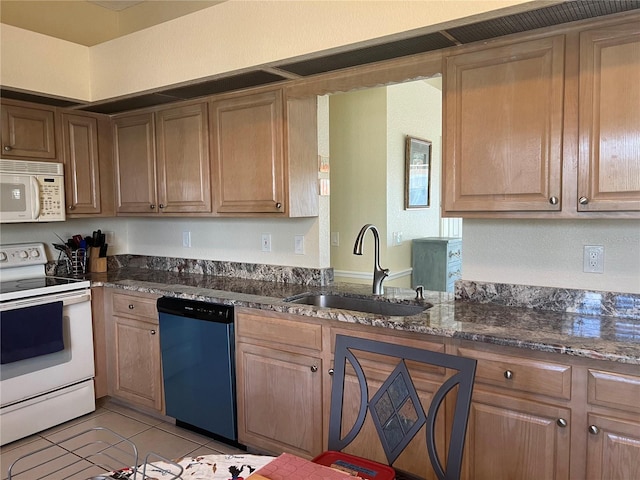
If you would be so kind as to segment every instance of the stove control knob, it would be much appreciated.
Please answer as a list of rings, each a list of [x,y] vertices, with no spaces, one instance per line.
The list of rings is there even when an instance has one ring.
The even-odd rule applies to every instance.
[[[28,257],[28,253],[24,250],[22,252],[21,250],[19,254],[20,258],[26,258]]]
[[[31,253],[31,257],[36,258],[40,256],[40,252],[36,249],[37,250],[32,250]]]
[[[7,254],[4,252],[0,252],[0,261],[5,262],[3,261],[7,261]]]

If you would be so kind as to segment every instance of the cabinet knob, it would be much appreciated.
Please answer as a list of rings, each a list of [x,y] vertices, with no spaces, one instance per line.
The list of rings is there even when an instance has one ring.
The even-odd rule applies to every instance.
[[[318,367],[316,365],[312,365],[310,368],[311,372],[313,372],[314,373],[318,371]]]
[[[328,374],[331,376],[335,375],[334,374],[334,369],[332,368],[328,370]]]
[[[154,329],[150,330],[150,334],[153,335],[157,334],[156,333],[156,331],[157,330]]]
[[[133,304],[129,304],[128,307],[131,311],[132,310],[134,309],[134,305]]]
[[[509,380],[511,380],[512,379],[514,374],[513,373],[511,370],[506,370],[504,373],[504,377]]]
[[[162,209],[166,208],[165,207],[165,205],[161,203],[160,205],[159,203],[159,208]]]
[[[151,210],[155,210],[156,207],[155,204],[151,204],[150,207]]]
[[[8,151],[7,152],[12,150],[12,147],[7,145],[6,144],[3,148],[4,151]]]
[[[549,198],[549,203],[552,205],[557,205],[558,203],[558,197],[554,196],[553,196]]]
[[[584,196],[581,196],[578,201],[580,205],[587,205],[589,202],[588,198]]]
[[[68,209],[70,210],[74,210],[75,208],[75,206],[73,205],[69,205]]]
[[[563,428],[567,427],[568,423],[564,418],[559,418],[556,423],[557,423],[558,426]]]
[[[599,432],[599,428],[595,425],[590,425],[588,428],[588,432],[593,435],[597,435]]]
[[[276,206],[277,209],[279,209],[283,206],[282,205],[280,202],[277,202],[275,206]]]

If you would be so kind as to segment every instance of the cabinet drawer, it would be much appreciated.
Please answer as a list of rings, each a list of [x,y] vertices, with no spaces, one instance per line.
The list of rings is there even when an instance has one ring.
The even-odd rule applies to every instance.
[[[243,312],[236,315],[236,333],[238,339],[252,339],[272,343],[278,343],[289,346],[294,345],[298,347],[310,349],[318,351],[322,349],[322,328],[320,324],[312,324],[299,321],[252,314]]]
[[[112,296],[112,300],[113,312],[117,314],[132,315],[139,317],[148,317],[157,323],[157,314],[156,299],[140,297],[124,294],[114,293]]]
[[[590,404],[629,410],[636,412],[640,412],[640,377],[590,369],[588,372],[588,401]]]
[[[571,399],[571,366],[517,357],[503,355],[463,348],[458,348],[458,355],[478,359],[475,382],[498,386],[503,388],[567,399]]]

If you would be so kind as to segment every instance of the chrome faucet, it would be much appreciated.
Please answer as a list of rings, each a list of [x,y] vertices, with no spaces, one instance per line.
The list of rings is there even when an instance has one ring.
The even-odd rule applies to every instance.
[[[366,224],[361,229],[357,236],[354,246],[353,253],[356,255],[362,255],[363,241],[365,234],[370,229],[374,237],[375,248],[374,253],[373,289],[373,295],[381,295],[383,291],[382,283],[389,273],[389,270],[381,268],[380,263],[380,242],[379,233],[376,227],[371,224]]]

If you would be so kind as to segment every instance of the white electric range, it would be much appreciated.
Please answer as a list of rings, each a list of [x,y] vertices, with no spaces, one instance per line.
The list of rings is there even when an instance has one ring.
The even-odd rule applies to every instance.
[[[95,410],[94,387],[94,366],[90,284],[88,280],[45,276],[46,252],[42,243],[0,245],[0,445],[12,442]]]

